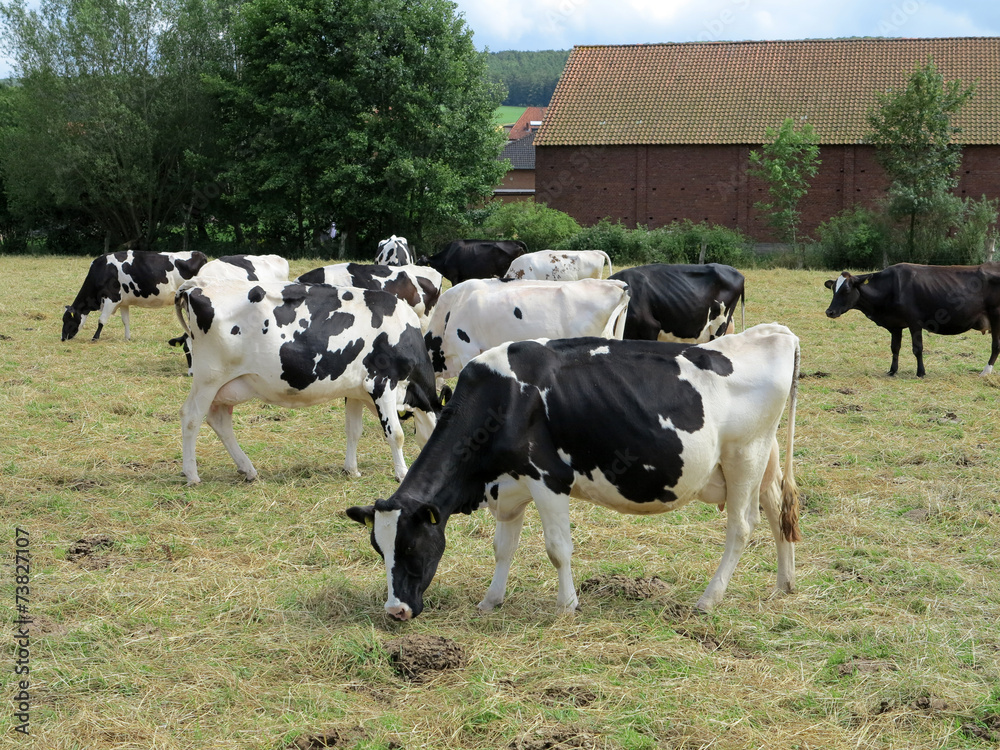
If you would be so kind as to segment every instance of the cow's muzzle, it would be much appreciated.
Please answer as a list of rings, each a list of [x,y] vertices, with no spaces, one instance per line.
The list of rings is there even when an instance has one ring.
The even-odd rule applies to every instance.
[[[840,311],[836,311],[829,307],[826,311],[826,316],[832,319],[835,319],[841,316],[842,313]]]
[[[404,604],[397,605],[386,605],[386,612],[389,616],[398,621],[407,621],[413,618],[412,611],[410,607]]]

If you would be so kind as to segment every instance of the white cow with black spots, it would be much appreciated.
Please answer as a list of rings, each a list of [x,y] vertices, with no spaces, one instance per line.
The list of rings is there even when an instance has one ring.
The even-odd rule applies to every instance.
[[[398,410],[414,412],[418,442],[423,445],[433,429],[440,406],[434,390],[434,377],[415,312],[406,304],[387,292],[294,283],[218,280],[182,285],[176,300],[177,315],[192,341],[192,389],[181,410],[184,473],[190,485],[200,481],[195,458],[196,436],[206,418],[248,481],[257,478],[257,471],[236,442],[232,424],[232,407],[253,398],[294,409],[345,397],[347,441],[344,471],[357,477],[357,445],[362,431],[362,408],[367,407],[377,415],[392,453],[395,476],[400,479],[406,474]]]
[[[413,263],[413,257],[408,245],[408,240],[404,237],[399,237],[392,235],[391,237],[380,241],[378,245],[378,252],[376,256],[375,263],[379,265],[385,265],[396,266],[409,265]]]
[[[578,604],[571,568],[570,498],[578,498],[627,514],[655,514],[678,509],[695,500],[726,507],[726,543],[720,564],[697,606],[708,611],[720,602],[763,509],[778,552],[776,594],[795,591],[794,542],[799,541],[798,496],[793,473],[794,428],[800,341],[787,327],[768,323],[700,345],[590,338],[515,342],[492,349],[466,365],[438,426],[396,492],[370,506],[349,508],[349,517],[368,526],[372,545],[384,557],[388,589],[386,613],[401,621],[418,616],[445,548],[445,528],[451,516],[487,506],[496,518],[494,577],[479,608],[488,612],[502,603],[512,559],[520,538],[526,507],[533,501],[541,518],[547,553],[558,573],[557,609],[571,613]],[[788,424],[783,471],[776,432],[787,402]]]
[[[608,275],[614,274],[610,257],[605,252],[596,250],[576,251],[543,250],[525,254],[512,261],[504,278],[510,279],[527,280],[571,281],[587,278],[602,278],[605,265],[608,269]]]

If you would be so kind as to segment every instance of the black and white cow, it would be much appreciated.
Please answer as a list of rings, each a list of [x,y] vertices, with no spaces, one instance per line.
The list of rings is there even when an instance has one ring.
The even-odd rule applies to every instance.
[[[396,266],[409,265],[413,263],[412,255],[406,237],[399,237],[393,235],[388,239],[381,240],[378,245],[378,252],[374,264]]]
[[[99,309],[101,313],[93,340],[98,340],[104,326],[115,312],[120,309],[125,332],[125,340],[130,341],[129,306],[155,308],[173,304],[175,291],[181,284],[195,276],[208,259],[202,252],[164,253],[128,250],[100,256],[92,262],[81,288],[72,305],[67,306],[63,318],[62,341],[74,338],[90,313]]]
[[[695,343],[704,343],[733,330],[732,321],[737,304],[744,301],[744,276],[731,266],[711,263],[699,265],[675,264],[649,264],[622,270],[609,277],[628,283],[632,298],[625,327],[624,338]]]
[[[513,259],[504,277],[508,279],[529,280],[571,281],[586,278],[602,278],[605,264],[610,275],[614,273],[610,257],[604,251],[594,250],[573,251],[567,250],[544,250],[525,254]]]
[[[441,294],[443,276],[432,268],[415,265],[398,266],[373,264],[339,263],[316,268],[299,276],[297,282],[312,284],[326,284],[338,286],[351,286],[364,289],[381,290],[394,294],[412,307],[420,319],[422,330],[426,331],[431,313]]]
[[[454,285],[469,279],[501,277],[506,273],[512,261],[528,251],[524,242],[512,240],[494,240],[462,239],[452,241],[445,249],[429,258],[421,257],[416,263],[430,266],[438,271]]]
[[[371,544],[384,557],[388,585],[387,614],[401,621],[418,616],[423,608],[423,595],[434,576],[445,547],[445,529],[450,516],[487,506],[496,518],[494,577],[479,609],[490,610],[503,602],[510,565],[520,536],[526,506],[533,501],[542,520],[546,550],[558,573],[558,610],[572,612],[578,604],[571,570],[570,497],[579,498],[623,513],[654,514],[677,509],[696,499],[727,508],[726,546],[718,569],[697,605],[707,611],[720,601],[763,508],[777,548],[777,594],[795,591],[794,542],[799,541],[798,498],[792,463],[799,354],[798,338],[783,325],[766,324],[698,346],[641,341],[617,341],[592,338],[518,342],[498,347],[473,360],[464,370],[434,432],[395,494],[370,506],[348,508],[347,516],[371,529]],[[777,429],[786,402],[790,402],[784,471],[780,465]]]
[[[400,480],[407,473],[402,451],[403,437],[397,410],[414,411],[419,444],[429,437],[441,407],[435,395],[433,373],[415,312],[407,305],[386,292],[294,283],[221,280],[183,284],[176,297],[177,316],[192,339],[192,389],[182,408],[183,472],[190,484],[199,482],[195,453],[196,436],[206,417],[245,477],[253,481],[258,473],[237,443],[232,426],[232,406],[255,398],[292,409],[346,397],[347,446],[344,470],[357,477],[357,445],[362,429],[362,408],[367,407],[377,415],[390,448],[396,477]]]
[[[825,314],[835,319],[851,309],[857,309],[877,325],[890,331],[892,360],[888,375],[895,375],[898,369],[898,358],[904,327],[910,330],[912,350],[917,362],[917,377],[925,376],[922,330],[945,335],[956,335],[972,330],[992,333],[991,357],[980,375],[990,375],[1000,352],[1000,263],[993,262],[975,266],[929,266],[910,264],[897,264],[878,272],[855,276],[845,271],[835,280],[827,280],[824,285],[835,293]]]
[[[444,292],[432,316],[425,338],[439,381],[456,376],[465,364],[486,350],[507,342],[538,338],[569,338],[585,336],[621,339],[629,301],[629,288],[622,281],[587,278],[577,281],[513,281],[494,279],[472,279],[452,287]]]
[[[207,262],[198,272],[194,281],[200,283],[212,280],[273,281],[288,282],[289,266],[287,259],[275,254],[259,255],[238,254],[220,257]],[[191,372],[190,337],[185,333],[168,341],[169,345],[182,347],[186,357],[189,376]]]

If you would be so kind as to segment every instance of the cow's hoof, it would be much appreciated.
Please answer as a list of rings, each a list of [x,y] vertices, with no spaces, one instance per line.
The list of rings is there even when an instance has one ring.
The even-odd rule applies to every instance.
[[[356,469],[351,469],[344,467],[341,472],[350,477],[357,478],[361,477],[361,472]]]
[[[494,603],[485,599],[476,606],[478,610],[483,613],[488,613],[493,611],[497,607],[502,605],[502,600]]]
[[[241,474],[245,482],[249,483],[253,482],[257,480],[258,476],[257,472],[255,470],[249,471],[242,471],[238,472]]]

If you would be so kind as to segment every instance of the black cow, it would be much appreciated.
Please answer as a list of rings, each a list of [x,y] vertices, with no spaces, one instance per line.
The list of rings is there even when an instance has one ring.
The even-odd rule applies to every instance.
[[[912,264],[896,264],[878,272],[855,276],[845,271],[835,280],[827,280],[824,285],[835,293],[826,314],[829,318],[836,318],[852,309],[857,309],[876,324],[890,331],[892,359],[888,375],[896,375],[903,329],[908,328],[911,336],[912,350],[917,362],[917,377],[924,377],[922,330],[951,336],[973,330],[992,333],[991,357],[980,375],[990,375],[1000,352],[1000,263],[993,262],[975,266],[928,266]]]
[[[89,313],[101,309],[101,314],[93,340],[98,340],[102,330],[111,315],[120,308],[125,331],[125,341],[130,340],[129,306],[154,308],[173,304],[175,292],[181,284],[195,276],[208,259],[202,252],[165,253],[129,250],[101,256],[93,261],[77,296],[72,305],[67,306],[63,318],[62,341],[72,339],[84,323]]]
[[[799,341],[785,326],[766,324],[698,346],[591,338],[515,342],[492,348],[467,364],[434,432],[394,495],[371,506],[349,508],[347,516],[370,527],[373,547],[384,557],[388,584],[387,614],[404,621],[420,614],[425,593],[445,549],[445,526],[450,516],[487,505],[496,518],[494,578],[479,608],[489,611],[503,601],[509,569],[520,535],[526,506],[533,501],[542,520],[546,550],[559,575],[557,607],[567,613],[578,605],[571,572],[569,497],[580,498],[626,514],[653,514],[677,509],[696,499],[727,508],[726,547],[718,570],[697,605],[706,611],[719,602],[763,508],[777,547],[777,591],[794,591],[794,542],[798,540],[798,502],[792,463]],[[776,431],[787,401],[789,409],[785,464],[781,469]]]
[[[672,264],[649,264],[622,270],[609,277],[622,280],[628,284],[631,296],[624,334],[625,339],[653,340],[696,343],[704,343],[731,331],[732,321],[737,303],[744,303],[744,276],[731,266],[712,263],[700,265]]]
[[[527,252],[527,246],[521,241],[506,240],[461,239],[452,241],[445,249],[429,258],[423,256],[416,262],[420,265],[427,265],[437,270],[454,285],[468,279],[502,277],[507,271],[512,261]]]

